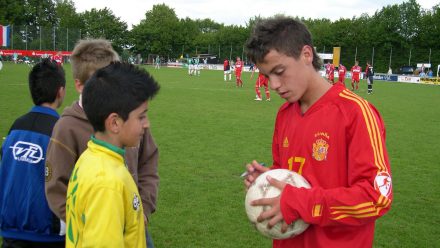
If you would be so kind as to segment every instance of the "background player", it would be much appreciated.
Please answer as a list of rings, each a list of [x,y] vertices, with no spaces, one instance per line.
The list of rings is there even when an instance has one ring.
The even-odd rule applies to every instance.
[[[235,68],[236,84],[237,87],[243,87],[243,82],[241,78],[241,76],[243,68],[243,63],[240,58],[240,57],[235,58],[237,59],[235,64]]]
[[[59,66],[62,66],[63,58],[61,52],[57,52],[57,54],[55,54],[52,58],[52,60],[56,62]]]
[[[194,60],[195,63],[194,68],[194,75],[200,76],[201,65],[200,64],[200,57],[195,57]]]
[[[352,77],[351,82],[353,92],[355,89],[358,90],[360,78],[360,75],[362,70],[360,66],[358,64],[360,63],[357,61],[355,61],[355,65],[351,68]]]
[[[338,82],[342,83],[345,87],[345,80],[346,72],[347,70],[345,66],[341,64],[339,64],[338,71]]]
[[[226,57],[225,59],[224,62],[223,66],[224,64],[224,79],[225,83],[227,80],[227,76],[229,76],[229,81],[231,81],[232,75],[231,77],[230,65],[229,61]]]
[[[328,62],[326,66],[326,70],[327,80],[332,84],[334,84],[334,69],[335,69],[334,65],[329,62]]]
[[[259,72],[255,85],[256,97],[254,100],[258,101],[262,101],[261,90],[260,92],[260,87],[265,87],[266,101],[270,101],[270,92],[268,86],[269,80],[265,75],[260,72]],[[256,68],[255,66],[250,78],[252,79]]]
[[[366,67],[365,75],[366,75],[368,90],[367,94],[372,94],[373,90],[373,80],[374,73],[373,66],[370,65],[370,62],[367,62]]]

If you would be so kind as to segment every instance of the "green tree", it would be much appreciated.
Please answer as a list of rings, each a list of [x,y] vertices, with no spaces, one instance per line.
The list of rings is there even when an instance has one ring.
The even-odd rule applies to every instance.
[[[3,0],[1,1],[0,2],[0,24],[5,25],[11,25],[9,24],[18,25],[22,25],[26,24],[26,20],[24,15],[25,11],[25,0]]]
[[[55,11],[56,9],[57,22],[59,27],[74,28],[75,28],[79,29],[84,28],[84,23],[81,18],[79,14],[76,12],[76,8],[74,2],[71,0],[56,0],[56,4]]]
[[[81,31],[84,30],[84,23],[80,16],[76,11],[75,5],[72,0],[56,0],[56,6],[55,8],[57,16],[57,22],[58,24],[56,28],[57,34],[56,38],[59,50],[72,50],[77,41],[81,38]]]
[[[177,56],[177,48],[179,37],[179,20],[174,10],[166,5],[165,4],[153,5],[152,10],[146,12],[145,16],[146,18],[142,20],[139,25],[134,25],[132,31],[132,42],[133,46],[132,48],[133,52],[143,54],[144,56],[150,53],[160,54],[164,56]]]
[[[25,24],[31,26],[54,26],[58,24],[57,22],[58,20],[56,16],[55,6],[55,2],[51,0],[27,0],[24,5],[26,11],[22,13],[25,17]]]
[[[93,7],[90,11],[86,11],[79,16],[84,22],[84,32],[81,33],[82,37],[91,38],[102,38],[107,39],[111,41],[114,48],[120,54],[129,43],[127,37],[127,25],[125,22],[121,21],[119,17],[116,17],[110,9],[106,8],[98,10]]]

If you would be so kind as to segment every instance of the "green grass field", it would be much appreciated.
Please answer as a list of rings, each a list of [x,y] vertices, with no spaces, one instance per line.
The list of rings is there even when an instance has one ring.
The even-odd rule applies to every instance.
[[[159,172],[161,179],[156,213],[152,216],[149,227],[156,247],[174,247],[178,248],[197,247],[271,247],[271,241],[258,234],[248,222],[244,209],[245,189],[240,175],[244,170],[244,164],[254,159],[271,164],[271,140],[276,113],[283,100],[273,93],[271,102],[255,102],[254,81],[249,79],[251,73],[244,73],[244,88],[235,88],[233,82],[224,83],[222,71],[202,71],[201,77],[189,77],[186,70],[163,68],[159,70],[147,67],[161,85],[160,92],[150,105],[149,116],[152,125],[151,129],[160,150]],[[438,148],[440,143],[440,86],[420,85],[375,81],[373,95],[366,95],[366,84],[362,80],[361,89],[357,93],[372,102],[382,114],[387,128],[387,144],[393,175],[394,200],[391,211],[376,222],[375,247],[439,247],[440,177],[440,153]],[[4,137],[15,118],[29,110],[32,106],[27,84],[27,75],[29,71],[28,66],[5,63],[0,73],[0,136]],[[78,96],[74,90],[70,67],[66,65],[68,92],[63,106],[70,105]]]

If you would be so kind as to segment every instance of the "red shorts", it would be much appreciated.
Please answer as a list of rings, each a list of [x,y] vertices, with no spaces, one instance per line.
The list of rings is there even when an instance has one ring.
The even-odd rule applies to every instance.
[[[353,77],[352,80],[352,82],[357,82],[358,84],[360,80],[359,77]]]
[[[267,77],[263,76],[259,76],[257,79],[256,83],[256,87],[264,87],[262,86],[267,87],[268,85],[268,81],[269,81]]]

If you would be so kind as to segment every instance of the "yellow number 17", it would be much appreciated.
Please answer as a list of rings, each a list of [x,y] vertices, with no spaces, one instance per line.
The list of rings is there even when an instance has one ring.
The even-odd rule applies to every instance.
[[[305,163],[305,158],[303,157],[290,157],[288,160],[288,162],[289,170],[293,171],[293,163],[300,163],[299,169],[298,169],[297,173],[301,175],[302,174],[302,170]]]

